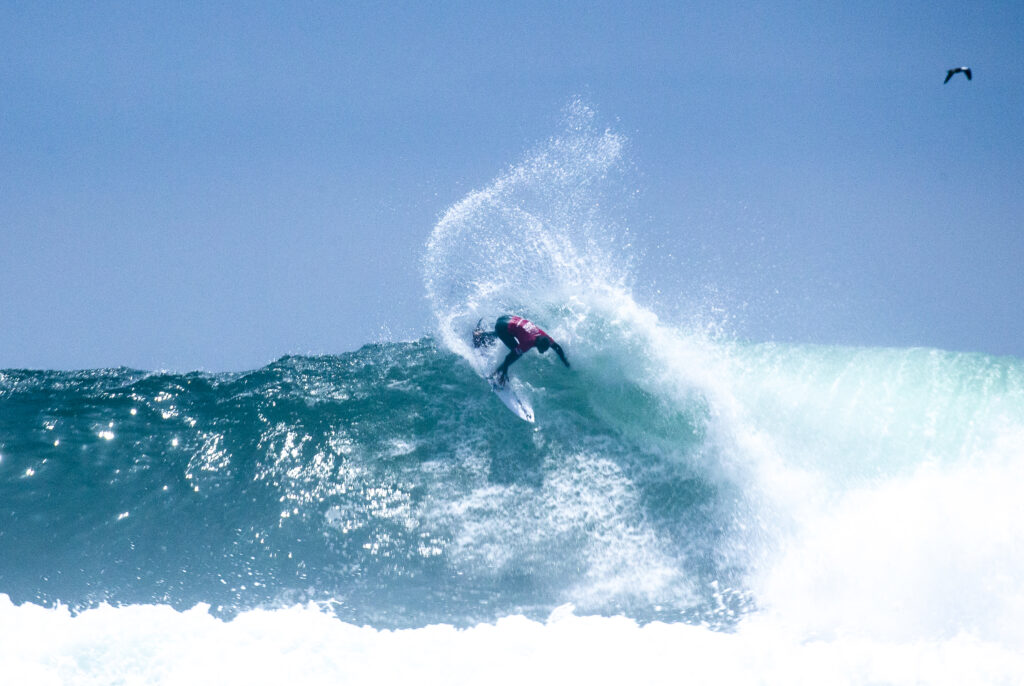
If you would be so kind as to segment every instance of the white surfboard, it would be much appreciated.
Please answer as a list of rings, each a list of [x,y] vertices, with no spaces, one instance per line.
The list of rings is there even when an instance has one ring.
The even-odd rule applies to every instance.
[[[535,419],[534,413],[522,390],[521,385],[517,380],[511,379],[503,386],[496,383],[493,379],[489,379],[491,387],[494,392],[498,397],[512,412],[525,421],[530,423],[534,423]]]

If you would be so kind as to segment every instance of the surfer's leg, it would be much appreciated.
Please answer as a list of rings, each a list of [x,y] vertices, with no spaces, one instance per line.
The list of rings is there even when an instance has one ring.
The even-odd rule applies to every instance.
[[[506,316],[499,317],[495,325],[494,335],[496,336],[511,350],[515,349],[517,343],[513,335],[508,330],[508,326],[510,318],[507,314]]]

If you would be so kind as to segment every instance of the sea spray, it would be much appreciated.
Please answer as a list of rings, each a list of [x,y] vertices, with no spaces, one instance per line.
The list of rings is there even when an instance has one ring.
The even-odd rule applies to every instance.
[[[767,546],[780,527],[761,515],[778,491],[760,488],[759,474],[773,465],[770,440],[747,433],[740,406],[725,383],[726,360],[704,335],[671,327],[633,296],[636,259],[627,222],[609,211],[623,192],[625,138],[596,124],[596,114],[579,101],[569,105],[562,131],[541,144],[482,189],[474,191],[449,209],[431,232],[423,259],[425,290],[436,320],[435,332],[446,348],[474,363],[469,334],[478,321],[491,325],[497,316],[510,312],[533,318],[567,348],[575,367],[567,375],[551,369],[550,360],[518,362],[515,372],[542,402],[565,396],[538,430],[565,424],[564,409],[585,401],[596,422],[581,435],[615,436],[592,454],[620,465],[636,465],[682,483],[699,484],[707,499],[699,508],[711,514],[698,531],[682,528],[667,547],[675,550],[676,562],[690,572],[665,583],[685,594],[715,596],[718,583],[730,596],[727,613],[735,613],[748,604],[737,583],[753,550]]]

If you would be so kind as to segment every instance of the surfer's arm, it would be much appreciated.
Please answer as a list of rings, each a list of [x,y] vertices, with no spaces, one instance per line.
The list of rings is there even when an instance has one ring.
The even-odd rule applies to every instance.
[[[499,379],[499,382],[503,384],[507,381],[508,367],[522,356],[513,348],[508,354],[502,363],[495,372]]]
[[[565,355],[563,350],[560,345],[552,341],[550,345],[551,347],[556,353],[567,368],[571,366]]]

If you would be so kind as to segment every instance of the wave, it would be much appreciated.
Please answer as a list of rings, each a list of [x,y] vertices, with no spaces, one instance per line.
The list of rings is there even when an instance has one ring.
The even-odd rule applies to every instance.
[[[556,377],[551,369],[535,368],[523,374],[542,418],[534,428],[509,414],[467,364],[428,340],[372,346],[339,357],[289,358],[248,374],[145,374],[128,370],[73,372],[7,371],[0,380],[0,468],[12,526],[1,539],[0,583],[14,599],[88,607],[100,603],[162,602],[181,608],[204,601],[226,615],[270,603],[330,599],[343,619],[404,627],[442,620],[463,625],[521,611],[538,618],[569,600],[594,613],[627,611],[645,618],[719,612],[721,592],[694,598],[694,578],[720,579],[722,571],[709,552],[730,527],[714,514],[720,500],[715,484],[694,469],[664,462],[661,456],[674,441],[679,455],[704,449],[696,433],[703,406],[684,412],[667,408],[640,388],[588,388],[581,375]],[[640,413],[651,415],[660,434],[645,442]],[[614,403],[634,414],[608,424]]]

